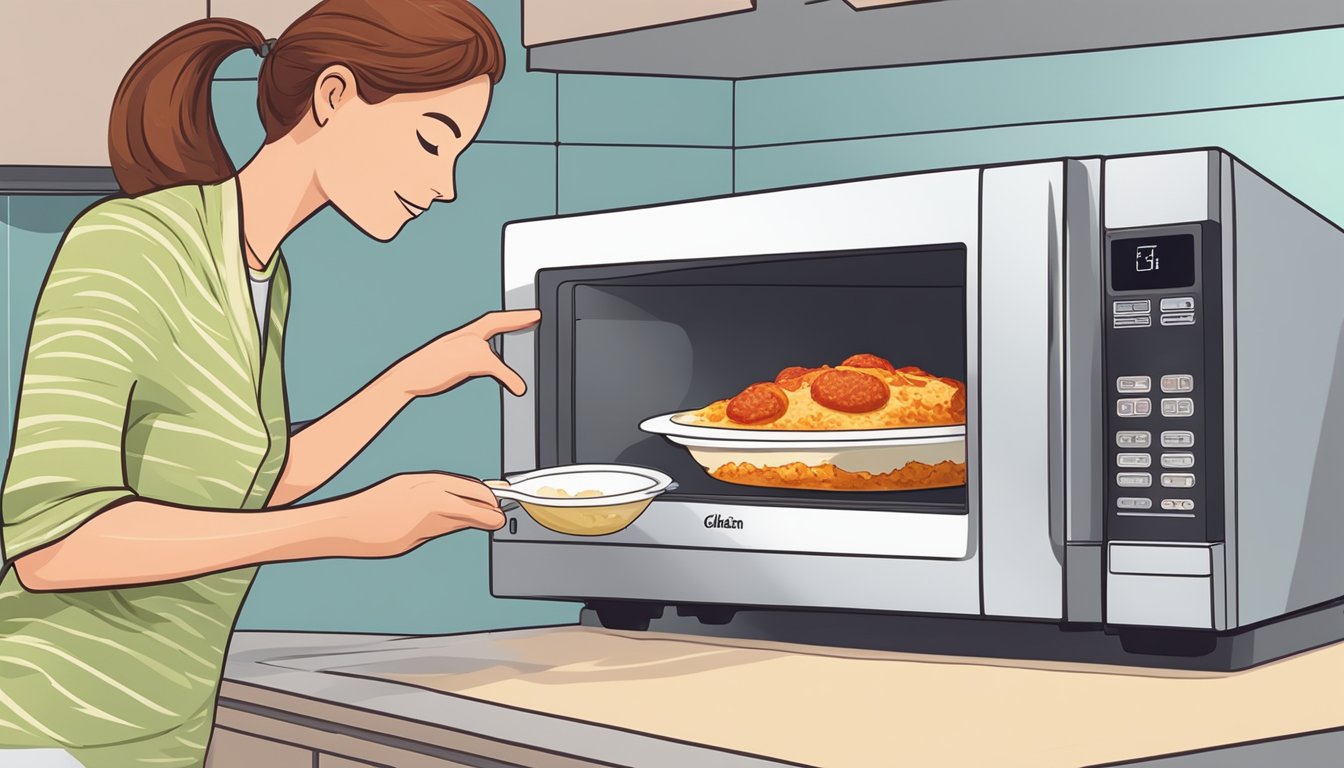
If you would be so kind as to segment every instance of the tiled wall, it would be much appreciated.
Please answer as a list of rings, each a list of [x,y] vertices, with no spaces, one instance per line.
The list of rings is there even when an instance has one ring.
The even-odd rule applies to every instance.
[[[284,243],[295,281],[287,360],[292,409],[299,420],[320,415],[412,346],[500,305],[500,227],[509,220],[709,196],[893,172],[1035,158],[1221,144],[1338,222],[1344,220],[1344,152],[1337,127],[1344,123],[1344,30],[1127,51],[730,82],[526,73],[515,2],[483,2],[510,47],[508,69],[480,138],[459,163],[457,202],[433,207],[386,245],[367,240],[331,211],[319,214]],[[445,537],[401,558],[374,561],[332,560],[264,567],[244,609],[239,627],[398,632],[445,632],[574,620],[575,604],[492,599],[488,591],[486,536],[471,532]],[[322,493],[343,494],[395,472],[436,467],[491,478],[499,473],[498,385],[487,379],[414,404]],[[5,454],[9,446],[14,395],[33,299],[62,231],[93,198],[0,196],[6,277],[7,351]],[[235,162],[245,162],[262,140],[255,107],[257,59],[249,53],[236,55],[218,73],[213,94],[218,125]]]
[[[558,91],[559,180],[558,211],[567,213],[728,194],[732,192],[732,82],[720,81],[610,76],[560,75]]]
[[[736,83],[735,190],[744,191],[906,171],[1075,155],[1116,154],[1197,146],[1223,146],[1333,220],[1344,222],[1344,148],[1339,129],[1344,110],[1344,28],[1246,39],[1048,57],[747,80]]]

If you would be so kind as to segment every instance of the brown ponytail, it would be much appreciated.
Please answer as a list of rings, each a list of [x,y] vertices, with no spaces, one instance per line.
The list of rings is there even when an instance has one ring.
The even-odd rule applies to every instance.
[[[265,40],[252,26],[232,19],[206,19],[186,24],[158,41],[135,61],[121,82],[113,102],[109,134],[109,151],[113,171],[122,190],[131,196],[181,183],[214,183],[228,178],[235,172],[214,123],[210,105],[210,88],[214,71],[227,56],[245,48],[258,49]]]
[[[486,75],[496,84],[505,70],[503,44],[487,17],[467,0],[323,0],[290,25],[272,45],[262,64],[259,79],[258,108],[268,144],[291,131],[308,112],[317,76],[331,64],[344,64],[354,73],[361,100],[374,105],[396,94],[439,90]],[[265,40],[256,29],[240,21],[218,18],[189,23],[159,40],[133,64],[118,89],[111,112],[109,147],[113,171],[122,189],[130,196],[183,183],[207,184],[222,181],[235,172],[216,129],[210,107],[210,86],[214,71],[227,56],[243,48],[259,51]]]

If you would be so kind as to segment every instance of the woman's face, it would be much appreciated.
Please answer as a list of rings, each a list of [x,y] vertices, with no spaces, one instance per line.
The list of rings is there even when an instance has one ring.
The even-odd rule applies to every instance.
[[[449,88],[433,92],[398,94],[372,106],[357,97],[357,85],[347,69],[335,66],[319,79],[314,102],[314,117],[317,122],[315,149],[322,154],[317,163],[317,181],[334,208],[365,233],[381,242],[392,239],[405,224],[436,202],[455,199],[455,168],[458,157],[477,135],[488,109],[492,87],[486,75]]]

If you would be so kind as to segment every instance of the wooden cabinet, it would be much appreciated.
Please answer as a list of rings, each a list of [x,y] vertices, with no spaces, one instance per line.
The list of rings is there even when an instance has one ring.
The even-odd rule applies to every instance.
[[[72,191],[87,181],[75,170],[108,168],[108,124],[112,102],[118,86],[133,62],[158,39],[180,26],[207,16],[238,18],[251,24],[268,37],[277,37],[289,23],[311,7],[317,0],[138,0],[116,3],[102,0],[5,0],[0,15],[0,67],[5,85],[5,109],[0,118],[0,185],[14,187],[9,191]]]
[[[269,768],[312,768],[314,763],[313,752],[309,749],[216,727],[210,745],[210,749],[205,768],[258,768],[263,765]],[[350,768],[359,764],[351,764]]]
[[[913,2],[927,2],[930,0],[845,0],[850,6],[858,10],[895,5]]]
[[[317,762],[317,768],[377,768],[374,764],[353,760],[338,756],[327,754],[319,754]]]
[[[756,4],[751,0],[644,0],[640,2],[625,0],[523,0],[523,44],[529,46],[672,24],[726,14],[752,10]]]
[[[3,73],[5,108],[0,117],[0,165],[108,167],[108,123],[112,101],[119,83],[135,59],[160,37],[178,27],[206,15],[206,0],[136,0],[132,2],[107,2],[103,0],[6,0],[0,11],[0,69]]]
[[[480,760],[467,755],[459,760],[424,754],[408,742],[409,747],[380,744],[333,732],[328,728],[319,729],[264,719],[242,721],[242,726],[250,731],[259,731],[266,735],[256,735],[217,726],[213,733],[205,768],[365,768],[392,766],[399,768],[461,768],[480,765]],[[423,744],[418,747],[432,749]]]
[[[685,0],[523,0],[531,71],[729,79],[750,79],[800,74],[1038,56],[1216,40],[1341,27],[1344,22],[1344,3],[1301,0],[1276,3],[1229,3],[1222,0],[1150,0],[1020,3],[997,0],[797,0],[755,3],[750,12],[719,11],[701,15],[680,11],[703,4]],[[1293,63],[1310,68],[1300,54],[1279,61],[1271,54],[1258,64],[1284,82],[1292,82]],[[1050,65],[1051,76],[1060,76],[1082,61]],[[1231,63],[1248,54],[1235,44],[1223,52]],[[1161,72],[1134,76],[1137,82],[1162,82]],[[1236,67],[1224,67],[1212,79],[1237,78]],[[851,88],[856,81],[827,79],[837,89]],[[1190,51],[1192,61],[1210,53]],[[958,98],[953,88],[946,97],[951,104]],[[1173,54],[1185,65],[1185,52]],[[635,18],[617,24],[625,13]],[[1284,40],[1283,51],[1294,47]]]
[[[403,768],[462,768],[485,765],[524,765],[539,768],[591,768],[595,763],[522,745],[505,743],[468,734],[411,722],[369,711],[300,700],[312,712],[304,713],[221,699],[216,714],[215,724],[205,768],[341,768],[371,768],[377,766]],[[258,694],[259,699],[275,698],[273,694]]]

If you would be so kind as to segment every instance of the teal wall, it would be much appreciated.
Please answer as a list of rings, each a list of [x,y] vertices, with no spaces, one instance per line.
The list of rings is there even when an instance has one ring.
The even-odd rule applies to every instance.
[[[1222,146],[1330,218],[1344,223],[1344,153],[1340,128],[1344,114],[1344,28],[1255,38],[1093,53],[747,80],[735,84],[735,168],[736,192],[906,171],[1075,155],[1116,154],[1196,146]]]
[[[336,214],[324,211],[283,244],[295,278],[287,361],[293,415],[300,420],[321,415],[400,355],[434,335],[500,306],[500,228],[510,220],[912,170],[1024,159],[1222,145],[1333,219],[1344,222],[1344,152],[1338,139],[1344,113],[1344,29],[1125,51],[727,82],[526,72],[516,2],[482,2],[509,45],[509,66],[480,139],[461,159],[456,203],[434,206],[387,245],[367,240]],[[575,604],[493,599],[489,594],[486,535],[469,531],[437,540],[402,558],[369,561],[335,560],[265,566],[244,608],[240,628],[409,632],[451,632],[574,621]],[[395,472],[439,468],[490,478],[499,474],[499,388],[489,379],[414,404],[320,495],[347,493]],[[0,231],[6,268],[6,456],[9,448],[14,398],[33,300],[60,235],[91,197],[0,196]],[[233,57],[218,73],[213,93],[217,123],[235,162],[245,162],[261,143],[255,107],[257,58],[246,52]]]

